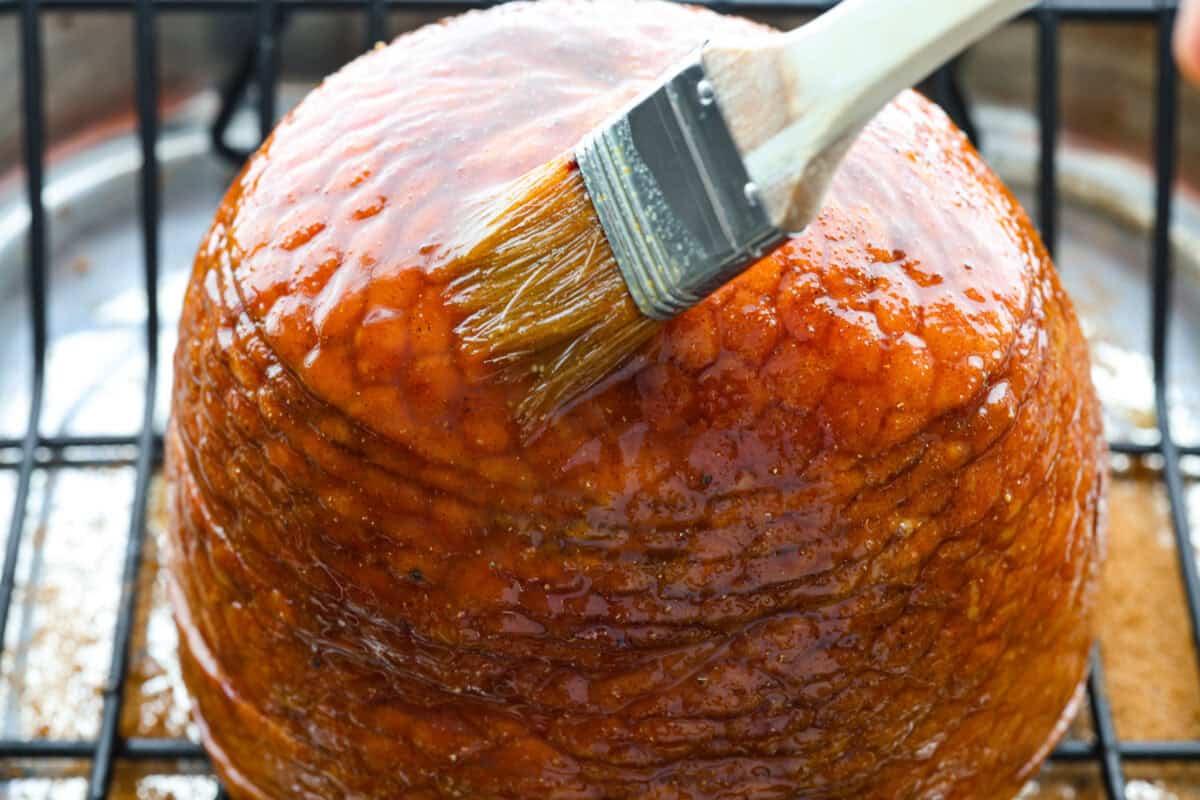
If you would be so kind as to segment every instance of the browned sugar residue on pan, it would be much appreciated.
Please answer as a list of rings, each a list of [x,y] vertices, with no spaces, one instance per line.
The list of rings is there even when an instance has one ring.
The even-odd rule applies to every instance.
[[[166,523],[164,483],[157,477],[152,486],[147,513],[147,527],[142,568],[139,575],[139,589],[131,651],[130,670],[127,682],[120,731],[126,737],[185,738],[191,733],[190,714],[191,704],[183,685],[175,655],[177,640],[168,603],[165,572],[160,570]]]
[[[1167,501],[1159,476],[1144,470],[1136,470],[1114,477],[1109,490],[1108,558],[1103,572],[1097,626],[1117,734],[1124,740],[1175,740],[1200,738],[1200,678],[1190,638],[1187,608],[1179,573]],[[1141,764],[1125,762],[1130,800],[1200,800],[1200,766],[1180,764]],[[1092,764],[1050,764],[1027,788],[1022,800],[1104,800],[1105,794],[1099,770]],[[1071,736],[1090,738],[1086,707],[1073,727]]]
[[[90,470],[67,468],[35,472],[26,511],[26,532],[16,566],[13,598],[0,667],[0,703],[5,737],[71,740],[94,738],[103,702],[102,690],[109,662],[111,633],[115,623],[121,563],[131,497],[132,470],[122,467]]]
[[[160,569],[165,522],[163,482],[156,478],[151,488],[130,655],[130,663],[120,727],[122,737],[191,738],[190,701],[183,688],[175,655],[176,637],[166,596],[165,575]],[[215,784],[204,761],[192,762],[118,762],[110,796],[115,800],[208,800],[215,796]],[[83,795],[91,764],[85,760],[38,762],[11,759],[0,761],[0,797],[24,800],[72,800]],[[65,714],[63,700],[79,689],[68,685],[88,677],[77,671],[48,685],[37,684],[47,697],[32,701],[22,711],[33,736],[64,738],[62,730],[94,731],[100,702],[79,704],[71,714]],[[48,619],[44,628],[57,637],[72,637],[62,651],[84,651],[110,639],[111,624],[82,635],[61,613]],[[120,587],[115,574],[95,574],[90,584],[77,586],[78,595],[114,601]],[[52,536],[75,536],[68,521],[51,517],[51,530],[40,528],[32,532],[31,542],[36,547]],[[44,637],[35,637],[13,652],[38,652]],[[51,609],[59,607],[43,585],[36,591],[35,602],[50,602]],[[89,530],[92,535],[112,535],[113,530]],[[123,545],[115,536],[111,546],[119,551]],[[50,588],[61,595],[63,588],[52,583]],[[98,669],[107,669],[107,658],[102,659]]]
[[[1110,489],[1109,558],[1105,566],[1098,618],[1099,633],[1117,731],[1124,740],[1200,739],[1200,679],[1190,638],[1187,608],[1179,572],[1166,496],[1160,483],[1136,479],[1115,480]]]
[[[1196,766],[1177,763],[1150,764],[1126,762],[1125,767],[1127,800],[1200,800],[1200,770]],[[1030,783],[1017,800],[1108,800],[1098,766],[1084,763],[1058,763],[1045,766],[1037,780]]]

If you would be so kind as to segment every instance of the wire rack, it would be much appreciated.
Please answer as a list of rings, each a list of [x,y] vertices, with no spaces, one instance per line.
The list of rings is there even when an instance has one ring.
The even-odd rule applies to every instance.
[[[107,798],[118,760],[203,759],[201,747],[187,740],[120,737],[119,730],[145,532],[145,518],[151,479],[162,458],[162,433],[154,427],[156,377],[163,367],[157,341],[160,214],[158,142],[160,124],[156,53],[157,16],[177,12],[241,13],[254,16],[255,43],[222,92],[224,104],[213,125],[213,149],[231,159],[244,156],[224,143],[222,130],[249,81],[258,84],[256,108],[260,131],[269,131],[275,123],[281,17],[308,11],[337,11],[365,18],[368,45],[384,38],[386,15],[390,10],[453,12],[492,4],[484,0],[31,0],[0,0],[0,16],[18,17],[24,177],[30,219],[26,263],[33,364],[29,411],[24,436],[0,440],[0,470],[16,471],[16,488],[0,566],[0,649],[5,641],[33,476],[37,469],[64,466],[92,467],[133,464],[136,475],[115,632],[97,737],[90,740],[0,740],[0,758],[31,760],[82,759],[90,762],[87,797]],[[131,21],[138,136],[142,158],[138,199],[145,314],[146,379],[141,431],[133,436],[43,436],[40,427],[46,386],[48,277],[47,212],[42,200],[45,171],[46,130],[42,28],[44,11],[127,11]],[[1172,437],[1167,404],[1168,336],[1172,279],[1170,229],[1177,164],[1178,81],[1169,46],[1178,4],[1173,0],[1046,0],[1025,15],[1036,27],[1037,116],[1040,133],[1036,216],[1052,253],[1058,240],[1057,149],[1059,134],[1060,24],[1076,20],[1151,23],[1157,27],[1156,54],[1157,84],[1154,110],[1155,215],[1152,233],[1150,335],[1158,442],[1111,442],[1114,453],[1160,457],[1180,574],[1185,588],[1192,640],[1200,652],[1200,583],[1185,505],[1181,456],[1200,456],[1200,446],[1179,446]],[[1067,740],[1053,752],[1052,761],[1097,763],[1109,798],[1124,798],[1124,761],[1200,762],[1200,741],[1122,741],[1116,735],[1101,662],[1097,653],[1087,687],[1094,741]],[[834,4],[828,0],[717,0],[703,3],[721,12],[818,12]],[[932,92],[970,132],[972,126],[949,66],[931,80]]]

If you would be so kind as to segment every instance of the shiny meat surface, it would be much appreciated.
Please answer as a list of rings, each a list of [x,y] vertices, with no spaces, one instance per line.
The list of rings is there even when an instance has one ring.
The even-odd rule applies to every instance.
[[[181,324],[168,454],[172,584],[186,675],[213,759],[236,797],[572,798],[1001,797],[1015,793],[1063,730],[1086,665],[1100,544],[1104,460],[1098,407],[1076,318],[1024,213],[943,114],[909,93],[880,115],[853,150],[816,224],[673,324],[632,362],[532,441],[522,441],[510,410],[522,387],[500,382],[458,348],[445,290],[455,249],[470,239],[477,196],[552,157],[709,34],[753,32],[748,23],[669,4],[556,0],[476,12],[401,38],[333,75],[287,118],[234,184],[198,254]]]

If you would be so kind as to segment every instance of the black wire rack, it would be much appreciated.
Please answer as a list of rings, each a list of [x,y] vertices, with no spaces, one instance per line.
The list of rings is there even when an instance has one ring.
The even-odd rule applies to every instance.
[[[162,433],[154,427],[156,377],[162,365],[157,338],[160,216],[158,142],[160,125],[156,54],[157,16],[177,12],[239,13],[254,16],[255,42],[222,90],[223,105],[213,124],[213,150],[233,160],[246,156],[224,142],[224,131],[249,82],[258,85],[256,110],[261,132],[275,125],[281,24],[287,16],[310,11],[336,11],[363,16],[369,45],[384,38],[387,12],[397,10],[450,13],[493,4],[483,0],[0,0],[0,17],[18,17],[24,174],[29,216],[26,268],[33,364],[29,411],[23,437],[0,440],[0,470],[16,471],[16,487],[0,570],[0,650],[5,641],[33,476],[37,469],[66,466],[134,465],[136,476],[115,632],[97,737],[90,740],[0,740],[0,758],[32,761],[82,759],[90,762],[87,797],[107,798],[118,761],[203,760],[202,748],[188,740],[123,738],[119,730],[145,536],[145,521],[150,482],[162,458]],[[146,371],[144,409],[139,432],[131,436],[43,436],[40,427],[46,386],[48,278],[47,212],[42,199],[45,173],[46,130],[42,38],[43,11],[119,11],[129,13],[135,70],[138,139],[140,143],[139,215],[145,318]],[[1177,11],[1177,0],[1045,0],[1024,16],[1036,27],[1037,114],[1041,143],[1036,212],[1045,241],[1053,253],[1058,239],[1057,149],[1060,132],[1060,25],[1078,20],[1155,24],[1157,84],[1154,108],[1155,208],[1151,255],[1151,348],[1158,442],[1110,442],[1113,453],[1158,457],[1167,494],[1180,574],[1185,588],[1192,641],[1200,653],[1200,583],[1185,504],[1181,456],[1200,456],[1200,446],[1180,446],[1172,437],[1167,397],[1168,337],[1172,275],[1170,233],[1178,147],[1178,78],[1171,54],[1171,36]],[[1117,738],[1098,653],[1087,686],[1094,740],[1066,740],[1051,754],[1052,761],[1097,763],[1108,798],[1124,798],[1124,762],[1200,762],[1200,741],[1130,741]],[[700,0],[721,12],[819,12],[834,4],[828,0]],[[931,79],[932,93],[969,132],[974,130],[951,64]]]

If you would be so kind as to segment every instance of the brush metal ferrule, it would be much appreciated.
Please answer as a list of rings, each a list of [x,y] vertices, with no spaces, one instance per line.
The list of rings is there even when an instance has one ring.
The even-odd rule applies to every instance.
[[[647,316],[664,321],[688,309],[739,274],[785,236],[769,218],[721,113],[697,51],[656,89],[634,101],[622,114],[587,135],[575,153],[586,186],[628,288],[639,309]]]

